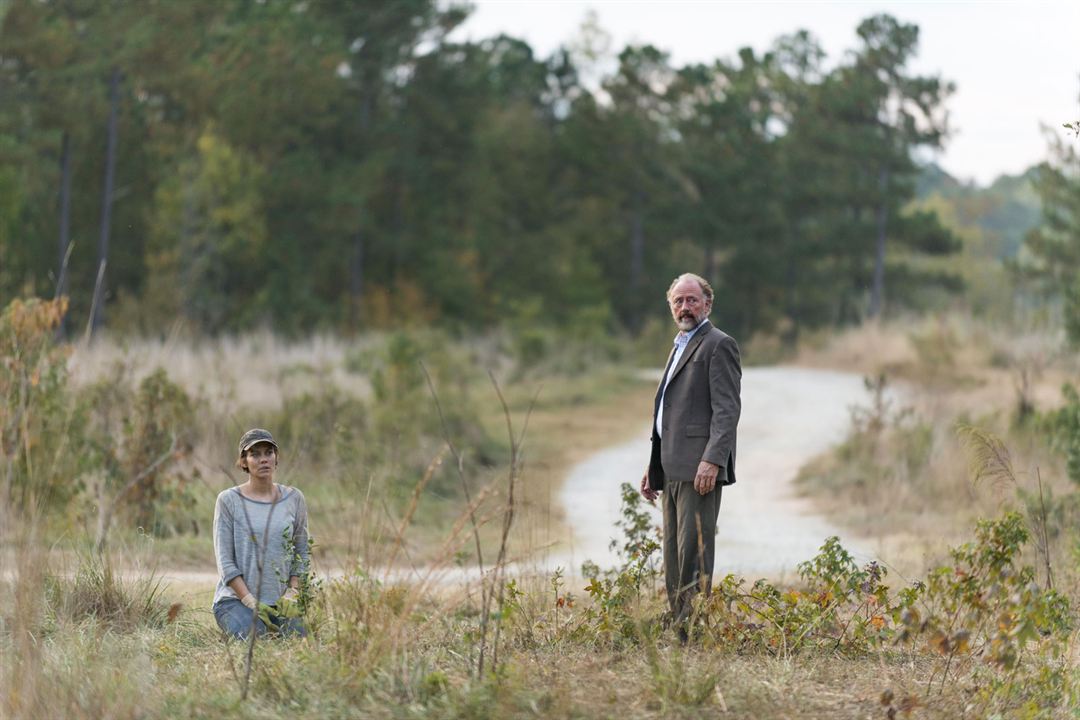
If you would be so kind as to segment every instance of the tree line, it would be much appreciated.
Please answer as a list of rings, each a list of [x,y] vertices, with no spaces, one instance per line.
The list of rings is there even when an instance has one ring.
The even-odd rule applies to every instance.
[[[180,318],[198,332],[231,332],[265,324],[288,334],[322,328],[347,332],[407,323],[478,327],[523,320],[633,330],[659,311],[671,276],[695,268],[718,287],[715,315],[739,337],[764,329],[794,338],[802,329],[854,321],[903,305],[928,285],[957,289],[958,279],[923,260],[957,251],[958,241],[930,212],[911,210],[920,153],[943,146],[950,82],[911,72],[919,29],[886,14],[869,17],[855,28],[852,50],[831,60],[807,31],[781,37],[763,54],[744,48],[734,57],[680,65],[655,46],[628,46],[605,62],[602,30],[587,22],[576,41],[543,58],[522,41],[505,35],[467,43],[451,38],[468,11],[429,0],[382,2],[314,1],[10,0],[0,24],[0,297],[70,295],[69,333],[77,322],[124,331],[161,332]]]

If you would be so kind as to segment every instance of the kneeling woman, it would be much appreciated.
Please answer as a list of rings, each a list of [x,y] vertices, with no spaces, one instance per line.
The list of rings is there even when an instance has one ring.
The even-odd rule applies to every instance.
[[[266,633],[267,625],[258,617],[260,603],[271,607],[261,614],[283,635],[296,634],[307,635],[303,624],[293,611],[299,595],[299,579],[308,570],[309,556],[306,502],[302,493],[296,488],[276,484],[273,480],[278,462],[278,447],[269,431],[262,429],[251,429],[240,438],[237,466],[249,475],[247,482],[221,492],[216,501],[213,526],[215,552],[219,578],[214,598],[213,611],[218,624],[224,632],[241,640],[248,636],[253,626],[258,634]]]

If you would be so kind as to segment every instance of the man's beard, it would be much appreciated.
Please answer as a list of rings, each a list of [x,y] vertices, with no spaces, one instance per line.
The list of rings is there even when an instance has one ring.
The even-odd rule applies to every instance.
[[[687,331],[692,330],[699,324],[699,320],[692,314],[689,314],[680,316],[676,322],[678,328],[682,331]]]

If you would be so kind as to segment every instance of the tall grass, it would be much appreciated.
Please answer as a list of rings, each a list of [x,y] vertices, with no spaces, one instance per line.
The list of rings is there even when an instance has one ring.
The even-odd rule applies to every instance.
[[[498,669],[476,675],[483,601],[470,587],[379,580],[360,570],[326,583],[309,616],[310,638],[258,643],[248,700],[239,701],[240,645],[222,641],[207,611],[187,610],[173,623],[108,623],[95,614],[34,632],[35,657],[14,662],[11,632],[0,637],[5,672],[17,667],[20,683],[5,682],[3,706],[6,717],[295,717],[674,717],[701,716],[862,718],[916,712],[918,717],[1065,717],[1080,697],[1080,675],[1067,658],[1074,649],[1054,596],[1025,589],[1031,569],[1018,564],[1018,524],[1007,519],[985,526],[973,544],[957,551],[956,565],[927,575],[921,590],[890,588],[880,568],[857,568],[835,543],[805,565],[803,582],[790,588],[726,577],[699,609],[691,642],[685,645],[657,622],[664,602],[654,586],[646,585],[640,597],[590,599],[589,593],[550,577],[515,577],[506,588],[508,602],[497,612],[503,633]],[[998,639],[1000,617],[1033,623],[1033,633]],[[621,641],[610,642],[614,627]]]
[[[130,630],[138,628],[158,628],[168,620],[169,604],[164,601],[162,579],[150,569],[136,568],[123,575],[117,572],[109,555],[81,551],[77,557],[77,563],[73,572],[51,573],[45,577],[42,600],[48,611],[47,622],[54,626],[91,620],[114,630]]]

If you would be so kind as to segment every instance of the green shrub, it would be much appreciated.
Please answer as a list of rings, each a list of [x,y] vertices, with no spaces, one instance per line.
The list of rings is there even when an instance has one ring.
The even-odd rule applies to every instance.
[[[914,601],[901,612],[898,640],[910,644],[922,643],[938,660],[928,683],[928,692],[937,679],[942,689],[950,679],[967,672],[976,682],[980,718],[1003,708],[1020,708],[1026,717],[1056,717],[1056,710],[1079,688],[1072,687],[1063,659],[1073,623],[1068,599],[1055,591],[1038,587],[1033,567],[1019,564],[1019,555],[1030,537],[1020,513],[1007,513],[999,519],[979,521],[975,541],[950,551],[954,565],[938,567],[909,592]]]
[[[799,565],[799,572],[804,584],[797,588],[781,589],[761,578],[747,590],[743,578],[728,575],[716,585],[710,598],[701,598],[697,618],[710,644],[760,650],[785,658],[810,648],[862,652],[892,636],[891,616],[897,604],[905,601],[892,597],[883,581],[887,571],[874,561],[860,568],[835,537],[829,537],[816,557]]]
[[[93,479],[89,501],[98,509],[97,542],[102,546],[109,531],[113,513],[124,517],[131,525],[158,536],[183,533],[197,528],[200,516],[189,487],[199,476],[196,470],[184,468],[181,461],[191,452],[196,427],[197,403],[160,368],[148,375],[133,389],[129,378],[130,370],[125,364],[117,364],[112,374],[77,392],[76,399],[83,425],[72,428],[72,444],[81,453],[82,475]]]
[[[72,421],[73,409],[68,397],[67,348],[55,343],[55,333],[67,309],[66,298],[51,301],[14,299],[0,313],[0,484],[0,502],[19,512],[39,504],[46,509],[62,508],[79,489],[74,466],[78,455],[70,450],[69,427]]]
[[[1065,457],[1068,476],[1073,483],[1080,485],[1080,395],[1072,384],[1068,383],[1062,387],[1062,394],[1065,402],[1062,407],[1039,416],[1037,423],[1048,439],[1050,447]]]
[[[643,589],[651,585],[659,572],[655,558],[656,552],[660,549],[649,514],[644,510],[642,497],[628,482],[620,485],[621,503],[621,519],[616,523],[623,533],[623,541],[612,540],[611,548],[616,550],[622,562],[618,568],[602,573],[596,565],[590,562],[584,564],[582,572],[589,581],[585,589],[591,602],[585,610],[582,624],[578,628],[578,634],[592,636],[605,643],[617,644],[638,641],[653,634],[654,629],[642,624],[638,614],[643,603]]]

